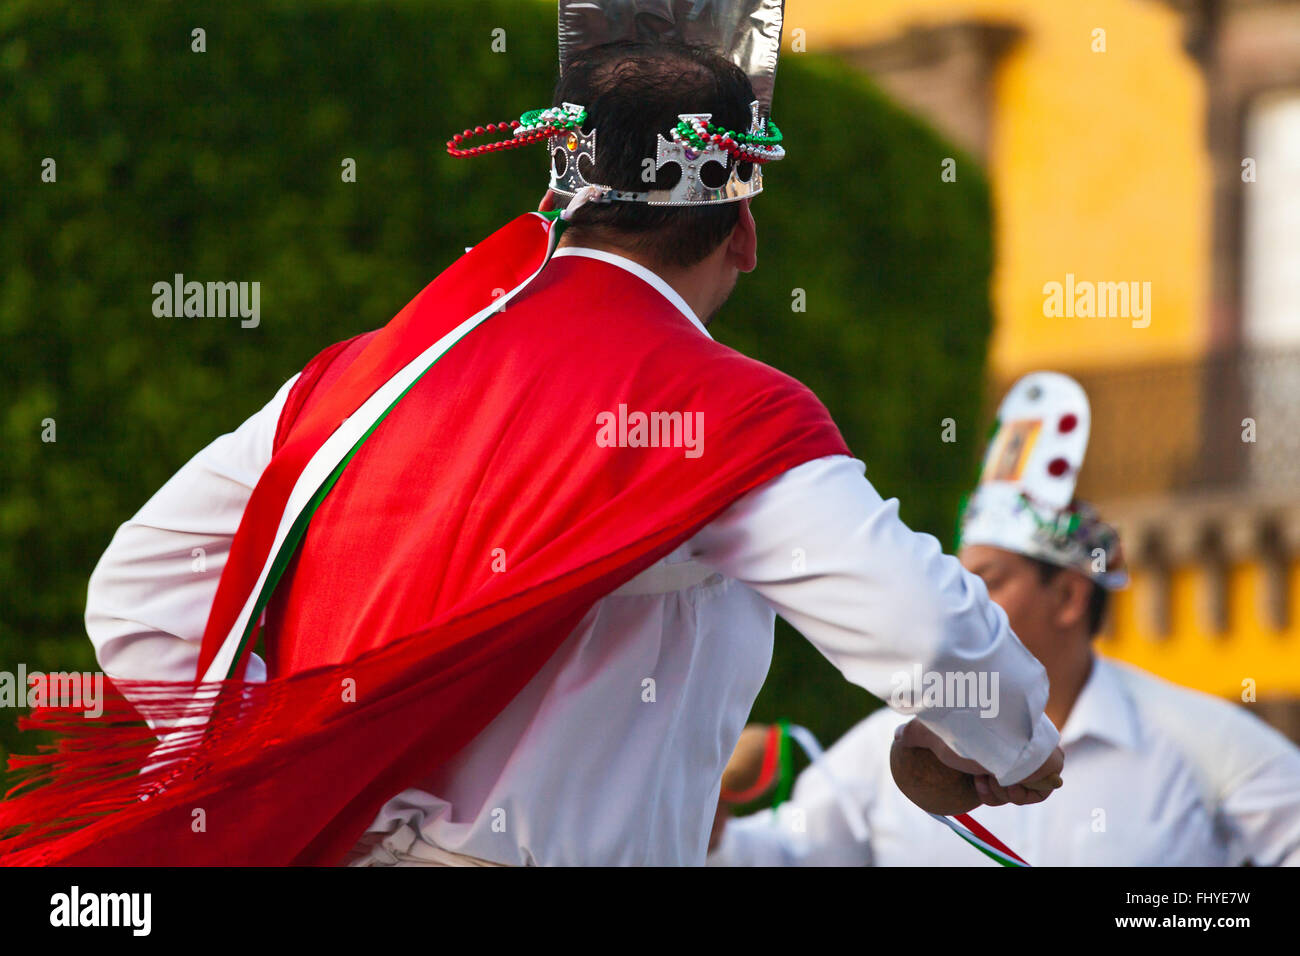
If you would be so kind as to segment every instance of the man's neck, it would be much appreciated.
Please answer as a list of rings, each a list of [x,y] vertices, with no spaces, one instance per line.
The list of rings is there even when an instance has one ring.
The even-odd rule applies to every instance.
[[[1059,730],[1063,728],[1071,712],[1091,674],[1095,661],[1090,645],[1085,645],[1081,654],[1055,661],[1047,668],[1050,684],[1049,698],[1045,710],[1048,716]]]
[[[574,247],[593,249],[626,258],[654,273],[677,292],[703,324],[707,326],[714,310],[714,304],[711,299],[712,289],[704,282],[700,269],[672,269],[666,268],[638,252],[607,243],[594,241],[575,242],[566,234],[561,236],[557,248]]]

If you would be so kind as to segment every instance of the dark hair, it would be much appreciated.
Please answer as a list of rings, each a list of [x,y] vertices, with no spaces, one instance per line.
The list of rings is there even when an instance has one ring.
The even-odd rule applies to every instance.
[[[555,90],[554,106],[569,101],[587,108],[584,130],[596,129],[596,165],[591,170],[584,159],[580,170],[587,181],[617,189],[641,191],[672,188],[681,176],[676,163],[647,171],[656,178],[647,181],[645,160],[656,156],[657,135],[667,135],[682,113],[711,112],[711,122],[732,130],[748,130],[754,91],[747,75],[737,66],[709,49],[661,39],[657,41],[619,41],[583,50],[570,60]],[[641,252],[657,264],[686,267],[701,261],[729,236],[739,219],[736,202],[696,207],[669,207],[617,201],[606,204],[589,204],[576,212],[569,231],[580,242],[583,235]],[[722,185],[735,162],[729,156],[727,169],[714,180],[703,174],[707,185]]]
[[[1090,581],[1092,589],[1089,600],[1088,611],[1089,636],[1095,636],[1100,633],[1109,603],[1109,592],[1094,581]],[[1041,584],[1046,585],[1055,579],[1065,569],[1061,566],[1036,558],[1025,556],[1037,567]]]

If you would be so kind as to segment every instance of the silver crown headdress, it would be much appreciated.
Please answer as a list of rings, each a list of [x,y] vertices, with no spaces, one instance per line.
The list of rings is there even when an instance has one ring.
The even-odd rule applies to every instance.
[[[673,163],[680,168],[680,178],[671,189],[621,190],[589,182],[583,173],[595,167],[597,130],[584,131],[585,106],[571,103],[526,113],[518,120],[467,129],[446,144],[450,154],[465,157],[547,140],[551,163],[550,189],[566,199],[585,189],[603,201],[621,201],[673,206],[723,203],[759,194],[763,189],[762,165],[784,157],[781,132],[769,118],[782,29],[784,0],[558,0],[560,75],[578,52],[609,42],[660,37],[711,48],[746,71],[755,92],[748,131],[727,130],[711,123],[711,113],[679,113],[679,122],[665,135],[658,134],[654,169]],[[461,148],[462,141],[476,134],[510,131],[511,139]]]

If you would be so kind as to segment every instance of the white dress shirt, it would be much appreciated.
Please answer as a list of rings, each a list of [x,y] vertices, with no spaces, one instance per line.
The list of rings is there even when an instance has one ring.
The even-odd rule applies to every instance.
[[[1099,657],[1060,735],[1065,754],[1064,785],[1041,804],[977,808],[971,815],[1031,865],[1110,866],[1277,865],[1300,865],[1300,751],[1278,732],[1232,703],[1169,683],[1130,666]],[[869,833],[864,843],[853,839],[828,778],[815,763],[800,775],[790,801],[779,807],[728,823],[718,850],[709,856],[709,865],[835,865],[998,866],[906,799],[891,779],[888,755],[895,727],[905,719],[884,708],[851,730],[823,756],[831,776],[861,811]]]
[[[995,720],[969,710],[932,710],[922,716],[949,743],[1008,782],[1024,778],[1047,758],[1059,737],[1043,712],[1048,688],[1042,667],[1016,638],[979,579],[965,572],[930,536],[912,532],[899,521],[896,500],[883,500],[865,479],[861,461],[839,455],[808,462],[744,496],[683,546],[595,605],[538,674],[500,714],[449,763],[388,802],[371,829],[386,831],[408,823],[435,846],[490,861],[519,864],[702,864],[725,765],[767,672],[772,652],[774,613],[781,613],[856,685],[887,694],[891,674],[917,663],[930,670],[981,669],[1000,672],[1001,709]],[[86,620],[102,668],[113,678],[193,679],[199,643],[229,546],[252,488],[267,463],[289,382],[262,411],[197,454],[116,535],[90,580]],[[609,253],[565,246],[554,254],[591,256],[627,270],[652,285],[706,335],[704,327],[679,295],[651,270]],[[258,660],[251,679],[266,675]]]

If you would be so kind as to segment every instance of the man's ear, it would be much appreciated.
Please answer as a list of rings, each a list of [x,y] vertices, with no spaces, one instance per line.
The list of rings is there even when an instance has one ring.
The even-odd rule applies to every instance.
[[[750,207],[750,197],[738,201],[739,209],[739,217],[728,241],[726,261],[740,272],[746,273],[751,272],[756,268],[756,249],[757,245],[756,226]]]
[[[1058,574],[1053,583],[1058,602],[1054,616],[1056,626],[1063,630],[1070,630],[1077,627],[1081,621],[1086,625],[1094,584],[1080,572],[1069,570],[1064,573]]]
[[[537,208],[539,212],[546,212],[555,209],[555,197],[553,191],[548,188]]]

